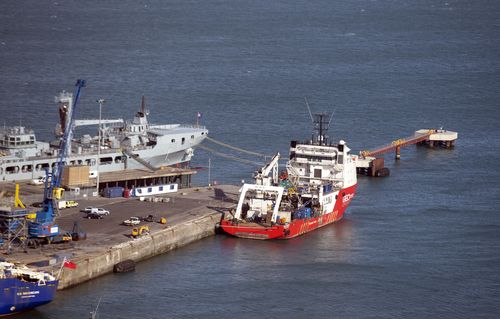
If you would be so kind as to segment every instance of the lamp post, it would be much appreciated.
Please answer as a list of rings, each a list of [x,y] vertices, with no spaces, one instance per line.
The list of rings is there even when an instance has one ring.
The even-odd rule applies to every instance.
[[[96,177],[96,196],[99,196],[99,183],[100,175],[99,171],[100,161],[101,138],[101,124],[102,106],[105,102],[105,100],[101,98],[95,101],[99,104],[99,113],[98,134],[98,142],[97,159],[96,166],[97,164]]]
[[[208,162],[208,187],[211,187],[211,160],[209,157]]]

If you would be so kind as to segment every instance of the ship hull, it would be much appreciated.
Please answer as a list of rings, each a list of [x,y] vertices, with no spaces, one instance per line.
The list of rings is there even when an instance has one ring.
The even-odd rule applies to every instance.
[[[27,282],[14,278],[6,278],[0,280],[0,316],[4,316],[13,314],[28,310],[48,303],[52,301],[57,290],[58,280],[45,282],[45,285],[41,285],[36,282]]]
[[[0,172],[4,173],[0,175],[0,181],[15,181],[36,179],[45,175],[45,171],[44,167],[48,168],[53,166],[57,161],[57,157],[53,157],[37,158],[32,158],[24,160],[18,160],[14,163],[0,163]],[[190,161],[193,154],[188,149],[184,149],[174,152],[157,152],[157,154],[152,154],[146,150],[137,152],[143,159],[151,165],[156,167],[177,165]],[[112,172],[130,169],[144,169],[143,165],[129,157],[126,162],[115,160],[117,158],[121,158],[124,154],[120,151],[113,152],[109,151],[100,157],[110,157],[114,160],[106,164],[99,165],[99,172]],[[89,166],[89,170],[97,170],[96,163],[97,154],[89,153],[91,154],[73,155],[69,157],[68,162],[81,163],[85,163],[92,161],[93,165]],[[30,167],[30,170],[24,170],[23,167]]]
[[[342,219],[346,210],[355,194],[357,184],[346,188],[339,191],[333,210],[330,212],[317,217],[313,217],[304,219],[296,219],[291,222],[284,225],[275,224],[267,226],[255,223],[235,222],[225,219],[221,221],[220,226],[225,232],[233,236],[241,238],[265,240],[272,239],[290,239],[304,234],[319,228],[338,221]]]

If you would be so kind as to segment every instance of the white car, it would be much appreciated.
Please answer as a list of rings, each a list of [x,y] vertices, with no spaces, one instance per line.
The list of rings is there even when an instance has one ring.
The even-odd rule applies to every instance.
[[[88,214],[105,215],[109,215],[110,213],[109,211],[102,208],[91,207],[87,207],[83,209],[82,212],[84,212]]]
[[[45,183],[46,177],[47,176],[41,176],[41,177],[31,180],[30,183],[32,185],[43,185]]]
[[[124,225],[130,226],[134,226],[140,224],[140,219],[137,217],[130,217],[130,218],[124,221],[123,222]]]

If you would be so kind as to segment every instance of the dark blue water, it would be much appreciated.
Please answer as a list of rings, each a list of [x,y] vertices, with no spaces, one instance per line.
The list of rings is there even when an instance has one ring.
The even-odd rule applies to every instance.
[[[459,132],[459,140],[454,150],[403,149],[401,162],[396,163],[387,155],[391,176],[385,179],[360,178],[358,193],[344,221],[291,241],[260,242],[217,236],[140,264],[135,273],[106,277],[59,293],[54,302],[19,318],[85,318],[101,296],[100,318],[302,318],[307,317],[360,318],[495,318],[500,316],[500,174],[499,170],[500,128],[500,3],[496,1],[351,1],[164,1],[0,1],[0,117],[8,124],[21,122],[35,129],[40,139],[49,139],[57,119],[52,97],[62,89],[70,90],[77,77],[88,80],[77,112],[80,117],[98,117],[97,97],[108,100],[103,110],[104,117],[127,117],[137,110],[143,93],[156,123],[193,122],[198,111],[213,137],[233,145],[267,154],[279,151],[286,154],[290,139],[307,139],[311,129],[304,96],[314,111],[335,111],[330,134],[334,140],[345,139],[355,152],[412,134],[415,129],[444,127]],[[236,183],[249,177],[256,168],[197,150],[193,166],[206,166],[210,156],[212,177],[220,183]],[[194,182],[207,183],[207,172],[202,170]]]

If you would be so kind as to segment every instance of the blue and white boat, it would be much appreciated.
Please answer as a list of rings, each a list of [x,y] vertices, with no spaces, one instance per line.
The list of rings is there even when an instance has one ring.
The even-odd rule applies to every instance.
[[[49,303],[53,300],[58,284],[58,280],[53,276],[47,273],[33,270],[23,265],[18,265],[8,262],[0,262],[0,316],[8,315],[31,309],[41,305]]]

